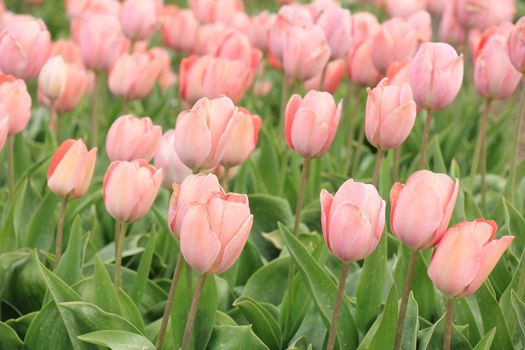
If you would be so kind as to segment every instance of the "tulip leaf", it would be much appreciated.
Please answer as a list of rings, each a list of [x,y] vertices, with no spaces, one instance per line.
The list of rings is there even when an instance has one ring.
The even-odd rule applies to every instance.
[[[35,211],[30,220],[25,245],[31,248],[38,248],[44,250],[49,250],[55,238],[56,232],[56,227],[57,219],[55,215],[61,198],[49,191],[44,197]]]
[[[18,240],[19,240],[18,235],[16,230],[15,219],[15,213],[20,210],[23,206],[23,199],[25,195],[28,185],[28,181],[24,181],[16,188],[14,198],[12,198],[4,208],[4,216],[2,229],[0,231],[0,253],[5,252],[9,252],[15,249],[19,243]]]
[[[67,247],[61,258],[60,262],[56,269],[56,274],[65,282],[70,285],[75,283],[82,278],[82,268],[84,255],[82,235],[82,229],[79,216],[77,216],[72,225]]]
[[[144,336],[125,331],[115,330],[103,330],[101,331],[97,331],[85,334],[78,337],[82,341],[93,344],[110,348],[112,350],[154,350],[155,346],[147,339]]]
[[[512,292],[512,304],[514,308],[515,314],[517,315],[517,319],[519,327],[520,327],[519,331],[521,334],[520,339],[525,340],[525,303],[518,298],[517,294],[513,291]],[[525,346],[525,341],[523,345]]]
[[[512,349],[512,343],[508,328],[507,323],[500,307],[496,299],[489,289],[486,281],[480,288],[476,294],[484,329],[489,329],[496,328],[496,332],[494,340],[495,344],[498,344],[498,347],[502,349]]]
[[[251,326],[235,326],[223,325],[214,327],[207,349],[208,350],[220,350],[239,349],[262,350],[270,350],[254,333]]]
[[[0,340],[1,338],[0,346],[0,350],[18,350],[23,348],[23,343],[22,341],[14,330],[6,324],[0,321]]]
[[[290,258],[288,257],[283,257],[271,261],[256,271],[247,282],[243,291],[243,295],[251,298],[260,302],[266,302],[275,305],[279,305],[283,298],[287,289],[287,275]]]
[[[133,301],[137,304],[139,304],[141,298],[147,283],[148,277],[150,270],[154,252],[156,241],[156,229],[154,228],[151,233],[137,270],[137,274],[135,279],[131,290],[130,295]]]
[[[279,224],[280,229],[284,239],[292,257],[297,265],[298,269],[302,276],[316,306],[328,329],[330,324],[337,291],[337,287],[334,281],[321,266],[317,263],[298,239],[283,225]],[[342,305],[338,330],[338,340],[340,345],[340,349],[351,349],[357,347],[358,338],[357,327],[354,320],[347,303],[345,299]]]
[[[404,349],[415,350],[417,346],[417,336],[419,329],[418,304],[414,297],[413,293],[411,292],[409,297],[404,324],[404,330],[401,342],[401,348]]]
[[[473,349],[474,350],[490,350],[493,342],[496,331],[496,328],[492,328],[489,332],[485,334],[485,335],[477,344]]]

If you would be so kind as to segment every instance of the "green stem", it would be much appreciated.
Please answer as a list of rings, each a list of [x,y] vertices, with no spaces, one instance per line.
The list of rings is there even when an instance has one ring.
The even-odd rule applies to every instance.
[[[445,331],[444,338],[443,349],[445,350],[449,350],[451,349],[452,327],[453,322],[454,304],[454,298],[449,298],[447,306],[446,315]]]
[[[57,139],[58,135],[58,127],[56,117],[56,110],[54,106],[54,102],[50,104],[49,111],[49,125],[50,131],[53,137],[53,138]]]
[[[91,110],[91,141],[93,146],[96,147],[98,144],[98,112],[99,88],[101,77],[99,72],[95,72],[95,79],[94,84],[95,88],[92,93]]]
[[[63,198],[60,209],[59,219],[57,227],[57,231],[55,245],[55,260],[57,266],[61,258],[62,251],[63,229],[66,210],[68,200],[67,196]]]
[[[358,170],[358,166],[360,162],[361,158],[362,147],[365,135],[365,130],[364,123],[363,123],[360,128],[357,140],[357,144],[350,173],[352,174]]]
[[[126,231],[126,222],[116,221],[115,226],[115,272],[114,287],[116,293],[118,296],[121,283],[121,276],[122,254],[123,248],[125,235]]]
[[[8,142],[7,140],[8,146],[8,185],[11,196],[14,198],[15,192],[15,170],[14,153],[14,149],[15,135],[10,136],[12,137],[8,137]]]
[[[481,127],[479,133],[480,142],[481,146],[480,159],[481,189],[481,205],[483,213],[487,214],[487,205],[486,196],[487,188],[486,183],[487,161],[487,133],[490,116],[490,108],[491,100],[487,98],[485,101],[483,114],[481,122]]]
[[[423,169],[425,168],[426,156],[426,150],[428,143],[430,135],[432,118],[432,115],[430,110],[426,110],[425,126],[424,127],[423,136],[420,148],[419,169]]]
[[[281,104],[280,117],[279,128],[284,131],[285,117],[286,107],[288,100],[289,96],[289,85],[288,80],[286,76],[283,71],[283,78],[281,96]]]
[[[228,191],[229,179],[230,171],[230,167],[228,166],[224,166],[224,173],[222,181],[222,186],[227,193]]]
[[[301,212],[304,199],[304,195],[305,189],[308,173],[310,163],[310,159],[305,158],[301,174],[300,185],[298,194],[297,198],[297,202],[295,214],[295,219],[293,232],[295,236],[298,234],[299,225],[301,220]]]
[[[345,109],[344,111],[348,117],[349,123],[347,138],[346,156],[344,166],[345,175],[348,170],[351,164],[352,156],[351,158],[354,140],[355,126],[356,117],[354,115],[350,115],[350,110],[352,106],[352,86],[349,80],[347,86],[347,92]]]
[[[324,87],[325,83],[327,70],[328,64],[326,64],[322,70],[321,74],[321,78],[319,87],[319,91],[324,91]]]
[[[156,347],[157,350],[161,350],[162,348],[171,312],[173,301],[179,278],[182,266],[183,260],[182,254],[179,253],[171,284],[165,308],[157,342]]]
[[[418,250],[413,250],[411,253],[407,269],[404,285],[402,298],[400,306],[398,318],[397,322],[395,343],[394,350],[400,350],[404,326],[404,322],[406,314],[407,306],[411,288],[414,274],[415,267],[417,260],[418,254],[419,254]]]
[[[516,204],[515,201],[516,184],[517,170],[519,157],[519,153],[520,139],[523,120],[525,117],[525,87],[522,87],[522,97],[521,102],[520,113],[515,120],[515,124],[513,146],[513,156],[511,161],[510,170],[510,199],[513,204]]]
[[[130,107],[129,109],[130,102],[129,99],[125,98],[123,100],[123,114],[125,115],[129,114]]]
[[[198,284],[195,292],[191,305],[183,335],[182,350],[188,350],[190,346],[192,335],[193,330],[200,299],[207,275],[208,274],[204,273],[199,276]]]
[[[400,145],[394,149],[394,161],[392,169],[392,178],[393,182],[399,181],[400,163],[401,157],[402,145]]]
[[[327,350],[332,350],[334,349],[337,331],[337,325],[340,313],[340,309],[342,301],[344,294],[344,289],[347,276],[350,264],[344,261],[340,275],[338,289],[330,327],[328,340],[327,345]]]
[[[373,182],[372,180],[373,185],[377,188],[378,184],[380,170],[382,161],[384,157],[385,153],[385,151],[379,148],[376,154],[376,163],[374,168],[373,177]]]

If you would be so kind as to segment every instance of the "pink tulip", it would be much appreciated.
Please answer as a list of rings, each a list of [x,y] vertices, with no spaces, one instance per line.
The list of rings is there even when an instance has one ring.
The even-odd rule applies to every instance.
[[[0,106],[0,151],[2,150],[7,140],[9,128],[9,115],[7,114],[7,110],[4,106]]]
[[[313,25],[313,20],[308,9],[296,3],[286,5],[280,8],[276,19],[269,33],[269,52],[279,60],[283,59],[284,42],[289,30],[294,27],[308,27]]]
[[[454,0],[455,10],[455,16],[459,23],[465,28],[477,28],[482,30],[491,26],[498,25],[512,20],[516,11],[516,7],[515,0],[500,0],[496,1],[478,0]]]
[[[246,108],[238,108],[232,119],[231,135],[226,141],[225,149],[220,163],[230,168],[231,167],[239,165],[245,162],[249,157],[257,145],[259,131],[262,125],[262,121],[260,117],[256,115],[252,115]]]
[[[415,13],[408,18],[408,21],[416,32],[420,43],[423,42],[427,42],[432,40],[432,19],[430,14],[426,10],[422,10]]]
[[[410,84],[411,61],[399,62],[396,61],[391,64],[388,69],[386,75],[388,79],[390,84],[400,86],[406,83]]]
[[[197,101],[191,110],[187,110],[180,113],[177,119],[175,131],[175,149],[180,158],[185,165],[193,169],[206,170],[211,169],[218,165],[225,151],[226,144],[231,135],[233,126],[233,117],[235,113],[235,105],[227,96],[213,99],[203,98]]]
[[[173,183],[173,193],[170,200],[168,215],[168,224],[173,235],[178,239],[180,238],[182,220],[186,212],[193,203],[198,203],[205,204],[209,198],[211,194],[216,192],[223,193],[224,192],[216,176],[212,174],[203,174],[201,173],[187,176],[181,183]]]
[[[390,17],[408,17],[421,10],[424,10],[426,6],[427,0],[385,0],[386,10]]]
[[[286,76],[291,79],[302,81],[310,79],[322,72],[330,57],[330,48],[326,42],[323,30],[317,26],[305,27],[307,28],[295,27],[287,31],[284,41],[283,52],[283,65]]]
[[[57,112],[67,112],[72,110],[78,106],[87,91],[88,83],[88,75],[85,69],[80,66],[74,64],[66,63],[66,80],[64,90],[60,96],[54,102],[54,107]],[[38,95],[39,102],[46,107],[51,107],[52,101],[39,90]]]
[[[353,27],[351,14],[350,11],[337,7],[331,7],[323,11],[315,23],[322,28],[325,34],[327,43],[331,50],[331,59],[344,58],[347,56],[352,44],[352,31]]]
[[[84,64],[82,60],[81,51],[79,45],[73,41],[64,39],[60,39],[52,43],[50,53],[48,57],[61,56],[65,62],[69,64],[73,64],[84,68]]]
[[[64,93],[67,80],[67,66],[61,56],[56,56],[51,58],[45,63],[40,72],[38,80],[38,89],[46,98],[50,100],[52,104]]]
[[[7,111],[7,113],[0,113],[4,115],[4,119],[7,115],[9,118],[9,127],[8,136],[10,136],[20,132],[25,128],[31,115],[31,108],[32,102],[31,97],[27,91],[27,87],[24,81],[20,79],[16,79],[12,76],[0,74],[0,103]]]
[[[121,9],[120,20],[123,30],[126,36],[133,41],[142,40],[148,40],[158,28],[160,12],[162,4],[162,0],[125,0]]]
[[[421,170],[414,173],[407,179],[406,184],[395,183],[390,192],[391,212],[390,218],[392,233],[405,244],[413,249],[426,249],[432,247],[439,242],[446,230],[454,210],[459,191],[459,180],[454,181],[445,174],[436,173],[426,170]]]
[[[432,110],[441,110],[450,104],[457,95],[461,87],[463,79],[463,55],[458,56],[453,47],[445,43],[423,43],[419,49],[411,64],[411,75],[410,82],[414,95],[414,99],[420,108]]]
[[[65,7],[68,14],[70,18],[75,18],[89,14],[94,13],[103,13],[110,14],[116,16],[120,13],[121,5],[118,0],[65,0]]]
[[[451,297],[467,296],[476,292],[489,276],[501,257],[513,241],[514,236],[503,236],[499,239],[494,239],[497,228],[496,223],[491,220],[477,219],[471,222],[462,222],[452,227],[445,233],[433,255],[429,265],[428,274],[436,287],[445,294]]]
[[[82,20],[78,30],[79,42],[84,63],[89,68],[95,71],[108,70],[120,56],[128,50],[130,44],[124,35],[121,29],[120,24],[117,18],[111,15],[105,14],[94,14],[86,17]]]
[[[164,42],[167,46],[175,50],[186,52],[191,52],[197,40],[199,28],[199,24],[197,19],[191,10],[181,10],[174,6],[169,5],[164,7],[163,14],[161,18],[161,31]]]
[[[140,99],[145,97],[151,93],[155,83],[159,76],[161,67],[154,54],[150,52],[137,52],[130,54],[124,54],[119,57],[110,71],[109,78],[109,88],[114,95],[120,97],[127,99]]]
[[[231,29],[224,32],[220,37],[216,38],[216,42],[208,46],[208,52],[211,56],[221,58],[242,62],[247,67],[254,69],[257,67],[262,57],[261,51],[252,47],[251,43],[248,37],[234,29]]]
[[[177,83],[177,75],[172,71],[171,64],[171,58],[167,50],[159,47],[153,47],[150,51],[153,55],[157,63],[154,63],[159,66],[160,72],[157,80],[163,92],[165,92]]]
[[[220,22],[228,25],[232,17],[237,11],[241,11],[244,9],[242,0],[188,0],[188,3],[191,9],[201,23],[211,23]]]
[[[121,222],[131,222],[139,220],[146,215],[153,203],[161,186],[162,178],[162,170],[157,170],[154,166],[150,165],[144,160],[135,160],[131,162],[125,161],[116,161],[111,163],[104,177],[103,186],[103,198],[106,209],[112,217]]]
[[[183,100],[190,104],[194,103],[202,97],[215,98],[225,95],[232,99],[235,102],[239,102],[249,88],[253,78],[253,70],[245,66],[242,62],[220,58],[216,58],[209,56],[191,56],[182,60],[179,74],[180,82],[180,93]]]
[[[305,158],[312,158],[321,156],[326,153],[331,145],[336,133],[341,114],[342,106],[342,100],[337,107],[334,100],[330,93],[310,90],[303,99],[300,95],[295,94],[291,97],[286,107],[285,116],[285,134],[286,140],[291,149]]]
[[[429,0],[431,1],[427,1],[426,5],[427,11],[428,11],[433,14],[438,15],[442,14],[447,10],[445,10],[448,5],[449,7],[449,4],[454,2],[454,0],[445,0],[435,1]]]
[[[94,171],[97,151],[96,147],[88,151],[84,142],[80,139],[77,140],[69,139],[62,143],[53,156],[50,165],[47,176],[48,181],[47,184],[51,191],[63,197],[74,198],[79,197],[85,194],[91,182]]]
[[[321,208],[321,217],[323,236],[328,248],[336,257],[344,262],[349,262],[364,259],[375,250],[383,232],[385,224],[385,202],[379,195],[375,187],[371,185],[353,181],[349,179],[343,183],[334,196],[323,189],[320,196]]]
[[[20,79],[28,80],[36,76],[48,57],[51,43],[50,39],[50,35],[43,21],[27,16],[24,18],[12,21],[8,25],[0,34],[0,64],[0,69],[3,73],[12,75]]]
[[[272,89],[273,85],[271,81],[269,80],[257,80],[253,85],[252,89],[252,93],[256,96],[265,96],[269,94]]]
[[[108,157],[111,161],[130,161],[140,159],[148,161],[152,159],[156,151],[162,136],[162,130],[160,126],[154,125],[149,117],[138,118],[133,115],[123,115],[116,119],[110,128],[107,135],[106,142],[106,150]]]
[[[404,61],[411,58],[417,50],[419,37],[417,32],[413,28],[411,24],[404,20],[399,18],[392,18],[382,24],[381,29],[374,34],[372,41],[372,60],[377,70],[381,73],[385,73],[392,62],[397,61]]]
[[[249,37],[250,37],[251,33],[251,19],[249,15],[244,12],[240,11],[236,11],[232,16],[228,24],[230,28],[234,29],[243,34]]]
[[[508,41],[508,47],[509,57],[511,61],[515,68],[523,74],[525,74],[525,16],[519,19],[516,23],[514,28],[510,33]]]
[[[385,78],[372,90],[368,89],[368,97],[366,105],[365,126],[365,132],[367,139],[372,145],[378,149],[388,149],[397,147],[404,142],[409,135],[414,125],[417,112],[417,108],[413,99],[412,90],[409,84],[405,83],[399,86],[389,84],[389,80]]]
[[[520,72],[516,70],[509,57],[507,46],[509,34],[513,27],[509,22],[498,27],[491,27],[485,30],[474,53],[474,81],[477,92],[486,98],[497,99],[505,99],[511,96],[517,88],[522,76]]]
[[[448,3],[444,10],[440,23],[439,30],[439,37],[440,41],[446,42],[455,45],[460,45],[464,43],[466,36],[465,30],[457,21],[454,14],[454,1],[448,1]]]
[[[199,55],[204,55],[208,53],[210,49],[209,47],[214,44],[216,38],[222,36],[227,29],[222,23],[216,23],[214,24],[206,24],[199,27],[197,34],[197,38],[191,50],[191,53]]]
[[[250,37],[253,45],[263,51],[267,51],[269,48],[269,41],[270,31],[276,20],[276,15],[273,14],[267,11],[262,11],[257,15],[252,18],[251,22],[251,26]]]
[[[314,77],[304,82],[305,90],[320,90],[328,92],[333,94],[337,89],[343,80],[345,75],[346,65],[345,60],[341,59],[337,59],[328,63],[325,69],[323,86],[321,89],[321,82],[323,73],[319,73]]]
[[[377,70],[372,61],[372,42],[370,39],[360,45],[354,50],[350,52],[348,59],[348,75],[351,82],[358,85],[367,87],[376,85],[381,80],[381,75]]]
[[[341,8],[341,1],[337,0],[313,0],[307,5],[307,8],[311,14],[313,20],[315,21],[319,19],[319,18],[324,12],[332,10],[334,8]]]
[[[180,239],[181,252],[185,260],[192,268],[201,273],[220,274],[229,269],[239,257],[246,243],[253,224],[253,215],[251,215],[247,196],[233,193],[215,193],[209,197],[206,203],[195,203],[190,206],[182,219]]]
[[[192,170],[183,164],[175,150],[175,130],[170,130],[165,132],[161,139],[154,157],[154,163],[157,168],[163,170],[163,185],[170,189],[172,185],[176,183],[180,183],[187,177],[192,174]]]
[[[373,36],[381,27],[377,19],[373,14],[366,12],[357,12],[352,15],[352,21],[353,27],[352,31],[353,35],[353,47],[357,47],[366,41],[373,37]]]

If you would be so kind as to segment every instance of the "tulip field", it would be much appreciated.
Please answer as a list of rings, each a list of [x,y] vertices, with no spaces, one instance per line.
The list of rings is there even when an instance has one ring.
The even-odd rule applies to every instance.
[[[525,350],[525,61],[525,0],[0,0],[0,309],[0,350],[390,350]]]

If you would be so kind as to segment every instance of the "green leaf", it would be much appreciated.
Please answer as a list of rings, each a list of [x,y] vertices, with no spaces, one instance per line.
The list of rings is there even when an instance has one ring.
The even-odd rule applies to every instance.
[[[481,287],[476,294],[484,329],[489,329],[496,328],[496,332],[494,342],[502,349],[512,349],[513,347],[507,324],[496,298],[491,293],[486,282]]]
[[[492,328],[478,343],[473,349],[474,350],[490,350],[493,342],[494,337],[496,332],[496,328]]]
[[[415,350],[417,345],[417,336],[419,328],[418,309],[418,304],[411,292],[409,297],[406,314],[404,322],[404,330],[401,343],[401,349],[406,349]]]
[[[253,332],[251,326],[215,326],[207,348],[207,350],[225,350],[238,349],[261,350],[270,350]]]
[[[154,229],[151,233],[137,270],[137,274],[133,284],[132,289],[130,295],[133,301],[137,304],[139,304],[141,298],[147,283],[148,278],[150,270],[155,247],[156,239],[156,230]]]
[[[89,347],[88,344],[84,344],[75,339],[74,343],[71,342],[68,332],[57,306],[53,301],[44,306],[31,323],[28,329],[24,341],[26,349],[37,350],[64,349],[73,349],[78,350],[93,349],[93,347]]]
[[[277,321],[265,308],[249,297],[241,297],[233,303],[234,307],[240,308],[249,323],[252,324],[255,334],[271,349],[281,349],[281,331]]]
[[[323,320],[328,329],[330,324],[337,291],[337,287],[334,281],[320,265],[315,261],[302,244],[295,236],[291,234],[287,228],[281,224],[279,224],[280,229],[290,253],[298,267],[303,278]],[[340,349],[351,349],[357,347],[358,339],[358,334],[356,325],[347,303],[345,299],[342,305],[338,330],[338,338],[340,345]]]
[[[390,290],[386,303],[384,311],[381,317],[381,322],[371,343],[369,349],[392,349],[395,341],[398,312],[398,303],[397,290],[395,285],[393,285]]]
[[[514,308],[515,313],[517,316],[518,323],[520,328],[521,336],[521,340],[525,339],[525,303],[524,303],[518,298],[516,293],[512,290],[512,304]],[[525,347],[525,342],[524,345]]]
[[[270,303],[276,306],[280,304],[285,294],[287,287],[287,275],[290,259],[289,257],[284,257],[282,258],[274,259],[256,271],[247,282],[243,291],[243,295],[251,298],[260,302],[265,302]]]
[[[55,230],[57,221],[55,214],[59,201],[59,197],[49,191],[44,197],[31,218],[29,224],[27,236],[27,240],[24,245],[33,248],[38,248],[44,250],[49,250],[52,245],[56,234]]]
[[[46,283],[49,291],[56,303],[71,301],[76,301],[80,300],[80,296],[70,287],[62,280],[58,276],[54,274],[49,270],[42,264],[40,264],[40,269]]]
[[[108,347],[112,350],[153,350],[156,348],[149,340],[142,336],[134,333],[124,331],[112,330],[104,330],[102,331],[98,331],[85,334],[78,337],[82,341],[97,345]]]
[[[71,285],[79,281],[82,277],[82,268],[84,255],[82,235],[82,229],[79,216],[77,216],[74,221],[71,230],[67,247],[61,258],[56,270],[56,275],[69,285]]]
[[[23,345],[22,341],[14,330],[3,322],[0,322],[0,350],[15,350],[22,349]]]
[[[15,213],[20,210],[23,205],[23,199],[25,196],[26,190],[28,186],[28,181],[24,181],[16,188],[14,200],[13,198],[4,209],[4,220],[2,228],[0,232],[0,252],[6,252],[14,250],[18,244],[18,237],[17,233],[15,229]]]

